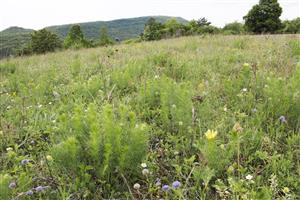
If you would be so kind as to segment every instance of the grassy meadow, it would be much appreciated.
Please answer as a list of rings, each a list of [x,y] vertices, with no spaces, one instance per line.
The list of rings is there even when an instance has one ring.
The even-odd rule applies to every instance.
[[[123,44],[108,47],[77,50],[70,50],[42,55],[1,60],[0,67],[0,199],[170,199],[300,199],[300,35],[263,35],[261,36],[205,36],[185,37],[154,42],[145,42],[127,45]]]

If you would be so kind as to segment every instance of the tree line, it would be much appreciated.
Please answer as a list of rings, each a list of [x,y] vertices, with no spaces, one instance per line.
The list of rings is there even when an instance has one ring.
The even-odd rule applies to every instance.
[[[244,18],[245,23],[234,22],[227,24],[222,28],[215,27],[205,18],[201,18],[198,20],[192,20],[185,24],[179,22],[175,19],[171,19],[163,23],[157,22],[154,18],[150,18],[145,25],[143,33],[141,33],[139,38],[127,41],[127,43],[133,42],[157,40],[174,37],[207,34],[259,34],[290,33],[288,34],[300,33],[300,17],[293,20],[280,21],[280,17],[282,13],[282,9],[277,0],[260,0],[258,4],[253,6]],[[100,31],[99,39],[96,41],[86,39],[79,25],[73,25],[70,29],[66,38],[62,41],[56,34],[44,29],[38,31],[34,31],[31,35],[31,40],[25,47],[17,51],[17,55],[41,54],[40,53],[52,52],[58,49],[81,48],[87,48],[114,44],[115,42],[119,42],[118,38],[112,39],[109,35],[106,27],[102,27]]]
[[[24,47],[18,50],[16,54],[21,55],[40,54],[48,52],[53,52],[59,49],[68,49],[73,48],[71,49],[88,48],[112,44],[115,42],[109,35],[106,27],[102,27],[100,31],[99,40],[97,41],[86,39],[79,25],[73,25],[70,29],[65,39],[61,40],[58,35],[46,29],[42,29],[37,31],[35,31],[31,34],[31,38],[29,43]]]

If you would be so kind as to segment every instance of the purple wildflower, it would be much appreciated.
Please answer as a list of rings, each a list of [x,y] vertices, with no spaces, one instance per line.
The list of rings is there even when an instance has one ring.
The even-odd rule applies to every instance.
[[[25,159],[21,161],[21,165],[27,165],[30,161],[31,160]]]
[[[279,119],[280,122],[283,123],[287,123],[286,117],[284,116],[280,116]]]
[[[43,192],[44,191],[44,187],[43,186],[39,186],[35,188],[35,191],[38,192]]]
[[[14,181],[10,183],[8,187],[11,189],[14,189],[16,186],[16,181],[15,183]]]
[[[30,191],[26,191],[24,194],[27,196],[29,196],[33,195],[33,191],[32,190],[28,190]]]
[[[162,190],[166,192],[170,190],[170,186],[168,185],[163,185],[162,188]]]
[[[174,181],[172,184],[172,186],[176,189],[180,187],[181,185],[182,184],[178,181]]]
[[[37,186],[35,189],[36,192],[43,192],[47,189],[51,187],[50,186]]]

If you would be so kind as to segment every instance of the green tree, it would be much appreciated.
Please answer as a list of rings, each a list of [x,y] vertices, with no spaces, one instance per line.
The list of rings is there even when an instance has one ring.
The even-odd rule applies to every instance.
[[[197,33],[199,27],[197,22],[196,20],[192,20],[185,26],[186,34],[189,35],[193,35]]]
[[[185,30],[187,35],[204,34],[208,33],[209,34],[215,33],[219,31],[218,30],[217,28],[210,25],[211,23],[204,17],[197,20],[192,20],[186,25],[185,26]]]
[[[145,25],[143,36],[142,36],[144,40],[149,41],[154,40],[158,40],[162,38],[163,32],[163,28],[164,28],[163,24],[162,24],[158,22],[153,18],[150,18]]]
[[[93,46],[91,41],[86,40],[80,26],[78,25],[73,25],[70,30],[67,36],[64,41],[64,47],[66,48],[75,47],[73,48],[89,47]]]
[[[113,41],[110,37],[108,33],[108,31],[106,27],[104,25],[100,30],[100,38],[99,45],[103,46],[106,45],[113,44]]]
[[[279,17],[280,17],[282,13],[282,9],[277,1],[278,0],[260,0],[259,4],[255,5],[248,13],[245,17],[244,15],[245,25],[247,29],[247,30],[256,33],[274,33],[280,29],[281,27],[281,22]]]
[[[226,24],[223,28],[223,32],[226,34],[240,34],[244,33],[244,25],[241,23],[237,22],[233,22],[233,23]]]
[[[290,33],[294,34],[296,33],[300,33],[300,17],[297,18],[293,20],[287,20],[283,22],[283,28],[281,32],[286,33]]]
[[[31,34],[30,48],[33,53],[37,53],[38,54],[43,53],[56,51],[55,50],[62,47],[62,43],[59,38],[56,34],[49,31],[45,29],[41,29],[43,30],[35,31]]]
[[[165,31],[167,34],[167,36],[178,36],[183,35],[184,31],[184,28],[182,24],[178,22],[175,18],[173,18],[171,19],[167,21],[166,20],[165,27]]]
[[[198,18],[197,23],[199,27],[206,26],[208,26],[212,23],[210,22],[204,17],[199,19]]]

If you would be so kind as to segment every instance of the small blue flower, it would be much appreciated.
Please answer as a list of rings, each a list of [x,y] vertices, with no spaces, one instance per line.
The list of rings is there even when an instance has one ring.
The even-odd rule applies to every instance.
[[[17,188],[16,187],[16,182],[11,182],[8,187],[11,189]]]
[[[162,188],[162,190],[166,192],[170,190],[170,186],[168,185],[163,185]]]
[[[44,191],[44,187],[43,186],[39,186],[35,188],[35,191],[38,192],[43,192]]]
[[[172,184],[172,186],[176,189],[180,187],[181,185],[182,184],[178,181],[174,181]]]
[[[25,193],[26,196],[30,196],[33,195],[33,191],[31,190],[27,191]]]
[[[27,165],[30,161],[31,160],[25,159],[21,161],[21,165]]]
[[[283,123],[287,123],[286,117],[284,116],[280,116],[279,119],[280,122]]]

